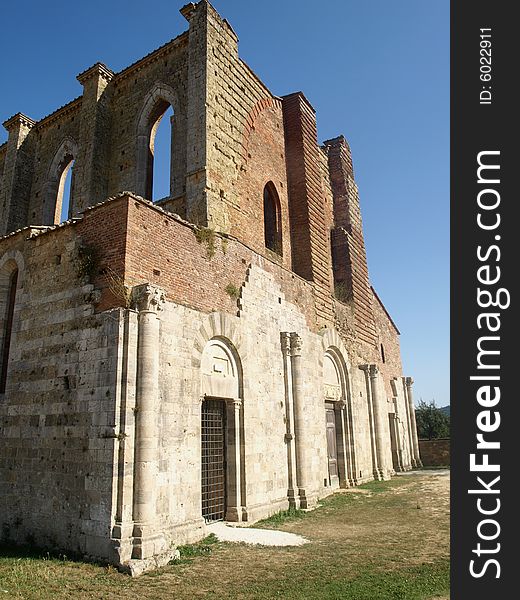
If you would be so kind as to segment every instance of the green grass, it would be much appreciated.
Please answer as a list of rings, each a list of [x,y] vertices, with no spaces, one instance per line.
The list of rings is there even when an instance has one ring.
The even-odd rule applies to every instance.
[[[303,535],[311,542],[299,547],[263,547],[219,542],[213,534],[198,543],[181,546],[179,559],[162,568],[135,579],[117,572],[114,568],[73,560],[62,554],[53,555],[30,548],[0,547],[0,600],[180,600],[184,599],[243,600],[271,600],[277,598],[293,600],[431,600],[449,595],[449,477],[426,472],[413,477],[404,477],[362,485],[369,493],[337,493],[321,500],[318,508],[312,511],[292,510],[282,511],[253,526],[273,527]]]
[[[274,526],[278,527],[286,523],[302,519],[308,514],[305,510],[293,508],[288,508],[290,509],[280,511],[274,514],[267,518],[261,520],[255,523],[252,527],[257,527]]]
[[[423,600],[449,593],[450,568],[448,560],[440,560],[435,562],[389,572],[366,569],[353,579],[341,578],[327,580],[322,577],[315,577],[299,580],[290,577],[274,582],[270,580],[266,582],[228,591],[228,598],[240,597],[233,594],[243,593],[245,597],[257,600],[265,600],[273,598],[283,598],[289,600],[388,600]],[[206,598],[217,597],[210,594]]]
[[[203,556],[210,556],[215,549],[219,547],[219,539],[212,533],[198,543],[185,545],[177,547],[181,557],[171,560],[169,564],[171,565],[191,563],[193,558]]]

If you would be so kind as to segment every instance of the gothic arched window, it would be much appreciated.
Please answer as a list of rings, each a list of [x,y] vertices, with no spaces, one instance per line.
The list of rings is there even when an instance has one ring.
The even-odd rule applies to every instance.
[[[16,295],[18,279],[18,268],[15,267],[10,273],[4,272],[1,277],[2,283],[0,291],[1,295],[0,302],[0,325],[1,329],[0,334],[0,393],[5,393],[6,388],[9,354],[11,343]]]
[[[282,254],[282,239],[280,202],[273,182],[268,182],[264,188],[263,199],[264,227],[264,235],[265,247],[281,256]]]

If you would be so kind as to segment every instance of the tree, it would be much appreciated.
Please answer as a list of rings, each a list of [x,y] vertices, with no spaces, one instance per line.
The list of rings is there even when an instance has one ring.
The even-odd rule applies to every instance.
[[[418,437],[422,439],[434,439],[450,437],[450,420],[448,416],[435,405],[435,400],[427,404],[421,400],[415,412],[416,418]]]

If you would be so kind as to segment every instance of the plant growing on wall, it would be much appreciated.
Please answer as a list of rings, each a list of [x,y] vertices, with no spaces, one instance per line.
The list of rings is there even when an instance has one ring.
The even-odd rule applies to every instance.
[[[76,271],[79,278],[90,282],[97,272],[99,264],[99,255],[98,251],[94,246],[86,245],[81,245],[78,249],[76,264]]]
[[[345,303],[352,300],[352,295],[347,285],[344,281],[339,281],[334,283],[334,294],[335,298],[341,302]]]
[[[225,289],[226,293],[232,298],[235,300],[239,299],[240,293],[240,288],[235,285],[229,282]]]
[[[119,300],[124,308],[130,308],[132,293],[129,287],[124,282],[124,277],[119,274],[110,267],[107,267],[104,272],[104,275],[108,285],[108,288],[113,295]]]
[[[210,259],[214,256],[215,252],[215,231],[211,228],[202,227],[200,228],[196,227],[194,231],[195,237],[198,243],[206,245],[206,250],[207,258]]]

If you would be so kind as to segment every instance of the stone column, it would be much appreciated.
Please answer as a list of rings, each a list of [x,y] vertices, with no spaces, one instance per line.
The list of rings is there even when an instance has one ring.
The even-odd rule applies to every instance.
[[[371,364],[369,367],[369,374],[372,396],[372,401],[374,413],[376,450],[377,456],[379,479],[385,479],[386,474],[386,470],[384,450],[384,446],[385,442],[383,434],[384,430],[384,420],[385,416],[379,391],[378,381],[379,367],[375,364]]]
[[[405,377],[405,383],[407,395],[407,400],[409,409],[411,430],[410,433],[412,442],[413,450],[412,463],[414,467],[423,467],[420,457],[419,448],[417,430],[414,404],[413,399],[412,387],[414,382],[412,377]]]
[[[337,427],[341,444],[337,451],[338,469],[339,483],[341,488],[347,488],[352,481],[349,451],[350,451],[347,441],[347,431],[345,426],[346,422],[346,405],[342,398],[334,403],[335,422]]]
[[[374,455],[373,465],[374,473],[374,477],[379,480],[385,479],[386,471],[385,465],[384,446],[385,441],[383,436],[384,428],[383,418],[385,417],[378,388],[378,377],[379,369],[376,364],[367,364],[360,367],[365,372],[367,379],[367,389],[369,396],[368,400],[369,406],[369,410],[372,421],[371,432],[373,436],[373,442],[372,446]]]
[[[294,402],[292,384],[291,344],[290,334],[285,332],[281,332],[281,346],[283,359],[285,383],[285,391],[286,401],[285,405],[286,413],[286,428],[285,439],[287,451],[288,487],[287,496],[290,507],[297,507],[296,476],[296,458],[294,428]]]
[[[408,400],[408,395],[406,385],[406,377],[402,377],[403,392],[404,396],[404,401],[406,416],[407,433],[408,433],[406,440],[410,459],[410,467],[412,468],[416,466],[414,456],[413,438],[412,429],[412,422],[410,414],[410,408]]]
[[[226,516],[226,521],[242,521],[241,492],[241,450],[240,427],[240,412],[243,402],[239,399],[235,399],[231,402],[227,402],[227,413],[228,422],[227,431],[228,435],[227,444],[227,458],[228,490]]]
[[[160,332],[160,322],[158,314],[165,300],[164,292],[156,286],[147,283],[133,288],[133,296],[136,306],[139,311],[138,326],[135,439],[133,516],[134,524],[134,545],[133,558],[146,558],[161,551],[154,536],[155,516],[155,488],[158,465],[158,439],[157,418],[159,382]]]
[[[365,364],[358,367],[364,372],[367,398],[367,405],[371,450],[373,475],[375,479],[379,478],[378,460],[376,446],[376,438],[374,416],[372,393],[369,372],[369,365]]]
[[[396,451],[395,452],[396,461],[395,470],[401,472],[405,470],[403,464],[402,455],[402,451],[400,443],[399,428],[399,424],[400,420],[397,413],[390,413],[390,424],[391,430],[390,432],[392,445],[396,447],[391,449]]]
[[[296,467],[296,486],[298,490],[299,508],[309,508],[309,503],[307,484],[307,470],[305,439],[305,417],[304,406],[305,400],[303,390],[303,380],[301,351],[302,347],[302,340],[299,334],[293,332],[290,335],[292,383],[292,390],[294,406],[294,425],[295,445]]]

